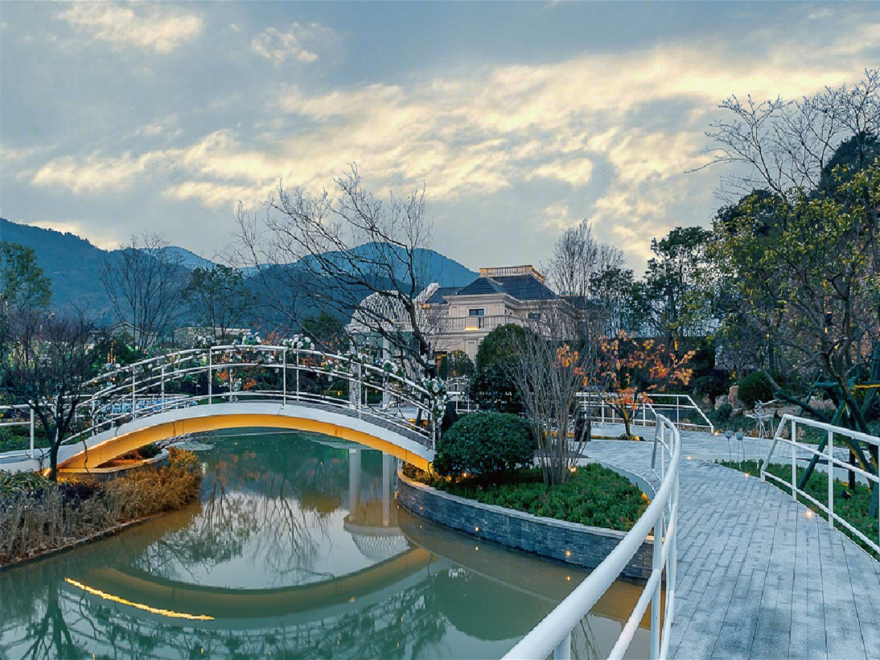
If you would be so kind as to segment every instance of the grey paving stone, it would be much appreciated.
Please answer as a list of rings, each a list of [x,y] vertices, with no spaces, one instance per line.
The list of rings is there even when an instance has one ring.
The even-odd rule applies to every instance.
[[[809,519],[805,508],[775,486],[696,458],[681,463],[680,482],[679,568],[677,590],[677,613],[670,640],[670,657],[681,658],[880,658],[880,564],[817,516]],[[586,447],[589,457],[623,467],[647,479],[650,475],[651,443],[593,441]],[[684,453],[709,458],[726,458],[726,442],[705,434],[682,433]],[[747,452],[759,455],[769,449],[769,441],[747,441]]]

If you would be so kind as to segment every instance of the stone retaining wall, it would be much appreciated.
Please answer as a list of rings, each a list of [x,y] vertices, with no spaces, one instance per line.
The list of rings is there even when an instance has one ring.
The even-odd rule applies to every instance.
[[[597,567],[626,535],[622,532],[535,516],[531,514],[482,503],[452,495],[411,480],[398,471],[398,502],[409,512],[454,529],[466,532],[473,536],[561,561],[589,568]],[[628,578],[646,579],[650,574],[653,548],[653,543],[646,539],[622,572]]]

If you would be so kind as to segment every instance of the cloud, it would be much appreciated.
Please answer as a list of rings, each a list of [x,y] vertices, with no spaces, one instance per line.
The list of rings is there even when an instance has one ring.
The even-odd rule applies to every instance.
[[[96,152],[81,159],[66,156],[54,159],[40,167],[31,180],[34,185],[52,188],[65,188],[76,194],[81,194],[111,191],[121,192],[132,188],[138,178],[148,176],[156,171],[168,157],[165,152],[149,152],[135,158],[129,151],[118,157],[108,157]]]
[[[277,67],[287,60],[292,60],[306,64],[315,62],[320,58],[317,52],[319,48],[333,47],[339,40],[334,30],[316,23],[312,23],[308,25],[301,25],[295,22],[284,32],[273,28],[269,28],[253,37],[251,48],[253,52],[269,60]]]
[[[197,15],[183,12],[165,5],[155,4],[133,4],[124,6],[100,2],[78,2],[56,15],[96,39],[108,42],[118,49],[134,46],[162,54],[170,53],[183,43],[196,38],[201,32],[203,25],[202,19]]]
[[[83,157],[63,156],[35,168],[34,185],[59,187],[80,195],[127,191],[137,179],[153,178],[163,199],[195,201],[212,210],[241,200],[248,204],[266,198],[279,181],[318,193],[352,162],[358,163],[367,185],[376,191],[425,185],[430,200],[474,207],[500,192],[547,236],[581,220],[570,209],[588,216],[600,233],[639,258],[648,257],[650,239],[679,224],[710,219],[717,172],[684,173],[704,163],[705,132],[716,113],[717,104],[732,93],[750,93],[757,99],[782,96],[793,98],[863,77],[863,64],[878,36],[878,24],[865,21],[823,30],[821,50],[797,31],[761,34],[752,50],[742,50],[733,42],[705,37],[614,53],[584,54],[544,64],[475,67],[463,73],[416,77],[327,89],[319,93],[280,83],[254,105],[261,108],[249,125],[197,133],[191,126],[168,150],[167,131],[179,125],[176,120],[144,125],[139,134],[149,145],[138,154],[95,152]],[[313,63],[331,51],[335,33],[319,24],[294,24],[283,30],[269,28],[253,38],[252,51],[277,65],[292,62]]]

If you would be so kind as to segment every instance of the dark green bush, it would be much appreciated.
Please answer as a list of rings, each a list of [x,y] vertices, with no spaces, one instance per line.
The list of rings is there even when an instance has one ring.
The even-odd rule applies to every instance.
[[[739,381],[738,397],[742,402],[746,408],[753,408],[756,403],[767,401],[773,399],[774,390],[767,376],[762,372],[756,372],[744,378]]]
[[[732,414],[733,409],[730,403],[724,402],[718,409],[714,411],[713,417],[715,422],[721,423],[725,422],[729,420]]]
[[[445,476],[456,476],[466,473],[483,476],[490,476],[531,464],[534,457],[534,446],[529,425],[521,418],[509,413],[481,412],[464,416],[443,435],[432,468],[439,474]]]

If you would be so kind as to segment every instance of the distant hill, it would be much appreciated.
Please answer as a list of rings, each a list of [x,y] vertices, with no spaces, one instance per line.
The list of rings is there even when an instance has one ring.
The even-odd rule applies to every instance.
[[[192,270],[198,268],[209,269],[215,266],[215,262],[206,259],[184,248],[176,246],[168,246],[162,250],[168,253],[173,261],[177,261],[180,265]]]
[[[101,264],[118,256],[119,251],[106,251],[73,234],[16,223],[0,218],[0,240],[21,244],[34,249],[38,264],[52,281],[52,307],[59,308],[74,305],[85,310],[90,315],[100,317],[110,314],[111,306],[99,277]],[[451,259],[432,250],[420,250],[418,255],[425,286],[435,281],[442,286],[463,286],[476,278],[477,274]],[[209,268],[215,264],[183,248],[171,246],[164,249],[171,251],[184,267],[191,269],[198,267]],[[369,256],[383,249],[399,250],[399,248],[372,243],[355,247],[356,254]],[[306,264],[294,263],[279,268],[300,270]],[[243,269],[246,279],[254,280],[255,269]],[[248,285],[255,289],[258,282],[250,281]],[[403,278],[402,270],[394,275]]]
[[[99,317],[109,312],[110,304],[99,278],[99,268],[109,257],[111,253],[96,247],[88,241],[68,232],[64,233],[11,222],[0,218],[0,240],[20,244],[31,248],[35,251],[37,263],[52,282],[52,307],[62,308],[72,304],[83,309],[90,315]]]

